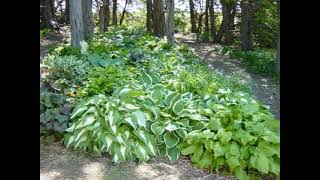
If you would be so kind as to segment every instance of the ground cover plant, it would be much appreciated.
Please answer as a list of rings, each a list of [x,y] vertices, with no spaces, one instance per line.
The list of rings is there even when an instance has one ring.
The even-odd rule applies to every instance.
[[[239,81],[236,77],[226,77],[209,69],[194,53],[188,46],[181,46],[169,47],[165,41],[149,35],[145,30],[137,28],[119,27],[110,28],[108,32],[95,34],[93,39],[78,49],[62,45],[56,48],[44,63],[47,67],[49,73],[42,79],[49,84],[58,84],[47,90],[59,94],[65,98],[72,98],[75,108],[64,117],[64,142],[67,147],[84,151],[99,155],[109,153],[115,163],[135,160],[146,161],[152,156],[167,156],[170,160],[175,161],[182,155],[189,155],[195,167],[218,171],[224,168],[232,172],[240,179],[248,179],[250,171],[254,170],[264,174],[279,175],[280,147],[279,123],[264,105],[252,99],[248,83]],[[45,110],[50,111],[54,108],[63,106],[63,102],[58,105],[47,105]],[[45,93],[41,99],[45,105],[48,97]],[[60,116],[51,116],[58,121]],[[60,83],[58,79],[64,79],[65,83]],[[74,60],[79,60],[76,64]]]

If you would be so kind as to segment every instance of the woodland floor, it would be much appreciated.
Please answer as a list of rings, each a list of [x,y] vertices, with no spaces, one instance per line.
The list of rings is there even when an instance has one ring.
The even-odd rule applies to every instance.
[[[211,174],[207,171],[193,168],[191,162],[188,158],[181,156],[178,161],[174,163],[169,161],[168,158],[158,157],[153,157],[146,163],[127,162],[116,165],[111,162],[111,158],[107,156],[98,157],[94,157],[88,154],[77,152],[67,149],[59,143],[50,143],[52,144],[42,146],[40,156],[40,180],[46,180],[67,179],[71,180],[75,179],[84,180],[137,180],[147,180],[151,179],[158,180],[225,180],[237,179],[231,176],[227,176]],[[235,72],[239,73],[246,79],[253,82],[252,88],[255,96],[265,104],[271,106],[271,110],[278,118],[280,114],[279,95],[279,84],[275,83],[270,79],[266,78],[246,72],[239,62],[224,56],[217,55],[213,50],[214,45],[204,44],[198,44],[190,37],[177,34],[176,37],[177,41],[187,44],[194,48],[201,58],[207,62],[214,69],[222,70],[227,74]],[[65,34],[59,35],[50,32],[46,37],[40,39],[40,60],[48,53],[48,49],[61,42]]]

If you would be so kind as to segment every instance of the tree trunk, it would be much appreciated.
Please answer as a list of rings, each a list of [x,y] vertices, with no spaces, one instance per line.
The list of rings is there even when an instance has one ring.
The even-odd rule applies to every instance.
[[[55,18],[55,8],[54,4],[55,0],[47,0],[50,2],[48,2],[50,6],[50,10],[52,15],[52,18]]]
[[[83,12],[82,13],[83,17],[82,18],[84,26],[84,38],[85,40],[89,40],[93,37],[93,33],[94,27],[92,16],[92,0],[82,0],[82,8]]]
[[[276,72],[279,73],[280,73],[280,33],[279,33],[277,45],[277,49],[276,62],[277,60],[276,67]]]
[[[112,20],[112,25],[117,25],[117,0],[113,0],[113,5]]]
[[[169,46],[173,46],[174,44],[174,0],[167,0],[167,7],[168,11],[167,18],[167,29],[166,27],[167,33],[167,41],[169,45]]]
[[[206,0],[205,11],[205,30],[203,31],[208,32],[209,32],[209,11],[208,13],[209,9],[209,0]]]
[[[108,0],[102,0],[102,5],[99,11],[99,28],[101,32],[104,32],[108,30],[110,19],[110,7],[109,9],[110,1]]]
[[[216,43],[221,43],[222,42],[222,38],[225,32],[225,24],[224,26],[225,21],[223,19],[222,21],[217,34],[214,38],[213,42]]]
[[[210,29],[211,37],[214,39],[216,35],[215,19],[214,12],[214,0],[209,0],[209,7],[210,23]]]
[[[154,0],[153,20],[154,32],[154,33],[156,36],[161,38],[164,37],[164,32],[165,23],[163,9],[163,4],[162,0]]]
[[[192,33],[196,33],[197,31],[196,22],[196,18],[195,13],[194,4],[193,0],[189,0],[190,15],[191,25],[191,31]]]
[[[65,0],[65,22],[66,24],[70,24],[70,20],[69,16],[70,10],[70,0]]]
[[[230,18],[230,28],[231,30],[235,30],[235,23],[234,22],[237,11],[237,8],[235,7],[237,7],[235,3],[232,8],[232,10]]]
[[[252,24],[253,8],[252,4],[252,0],[242,0],[240,6],[241,4],[241,24],[240,31],[241,49],[244,51],[249,51],[253,49],[253,41]]]
[[[147,30],[148,32],[152,32],[152,0],[147,0],[147,18],[146,22]]]
[[[121,26],[124,19],[124,16],[126,11],[126,7],[128,2],[128,0],[126,0],[125,3],[125,4],[122,14],[120,21],[120,24]]]
[[[201,34],[202,30],[202,22],[203,16],[206,14],[204,13],[203,13],[199,15],[198,25],[197,34],[196,40],[198,41],[199,39],[199,35]]]
[[[71,34],[71,43],[72,47],[80,47],[80,42],[84,40],[84,26],[82,18],[83,18],[82,13],[83,15],[82,4],[81,2],[80,4],[78,0],[70,0],[70,16]]]
[[[52,6],[52,1],[50,0],[41,0],[40,3],[40,17],[42,21],[44,27],[48,28],[52,28],[51,22],[53,18],[53,16],[52,11],[53,13]]]
[[[231,23],[231,11],[233,7],[233,5],[232,5],[225,0],[220,0],[222,7],[222,12],[224,23],[224,44],[226,45],[230,45],[232,44],[232,40]]]

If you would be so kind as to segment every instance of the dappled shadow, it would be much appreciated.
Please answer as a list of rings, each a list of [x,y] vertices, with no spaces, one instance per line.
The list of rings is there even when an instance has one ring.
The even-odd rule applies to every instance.
[[[178,43],[186,44],[193,48],[194,50],[203,61],[208,64],[209,67],[215,70],[217,70],[227,75],[237,74],[247,81],[251,83],[252,88],[254,96],[264,104],[270,107],[270,111],[274,114],[276,118],[280,119],[280,85],[278,82],[274,82],[271,78],[264,77],[254,73],[250,72],[241,64],[239,60],[232,59],[224,55],[220,55],[215,52],[215,48],[219,46],[218,44],[204,43],[197,43],[192,35],[183,35],[180,33],[176,33],[175,37]]]
[[[190,160],[186,156],[181,156],[178,161],[172,162],[166,157],[152,157],[147,163],[130,162],[126,162],[119,164],[113,164],[110,157],[104,155],[101,157],[94,157],[84,153],[79,153],[67,149],[61,145],[57,144],[46,145],[40,161],[40,180],[70,179],[103,180],[109,179],[124,180],[148,180],[153,179],[160,180],[176,180],[213,179],[209,177],[214,177],[220,179],[236,179],[233,177],[225,177],[212,174],[205,170],[201,170],[193,168]]]

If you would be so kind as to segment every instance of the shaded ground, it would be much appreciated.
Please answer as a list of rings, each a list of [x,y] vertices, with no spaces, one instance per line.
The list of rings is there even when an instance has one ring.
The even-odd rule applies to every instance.
[[[168,158],[160,157],[152,157],[147,163],[129,162],[122,163],[118,165],[113,164],[110,157],[103,156],[101,157],[94,157],[84,153],[73,152],[58,144],[46,145],[40,161],[40,179],[43,180],[68,179],[87,180],[147,180],[151,179],[158,180],[217,180],[236,179],[231,177],[224,177],[212,174],[206,171],[194,169],[188,157],[180,157],[178,161],[174,163],[170,162]]]
[[[122,163],[118,165],[113,164],[110,157],[103,156],[101,157],[93,157],[88,154],[72,151],[57,143],[55,143],[48,145],[42,145],[40,156],[40,180],[58,180],[62,179],[75,180],[126,180],[177,180],[233,180],[237,179],[231,176],[226,176],[214,174],[211,174],[207,171],[193,168],[190,159],[181,156],[177,162],[170,162],[168,158],[160,157],[154,157],[146,163],[128,162]],[[48,54],[48,49],[53,46],[62,41],[64,35],[58,35],[54,33],[49,33],[47,38],[43,39],[40,39],[40,59],[41,59]]]
[[[213,50],[219,45],[215,45],[206,43],[196,43],[195,38],[190,35],[185,36],[179,33],[175,34],[175,38],[179,43],[183,43],[191,46],[200,57],[203,60],[212,68],[222,72],[226,74],[230,75],[234,73],[238,74],[251,83],[253,94],[255,98],[259,100],[264,104],[270,107],[270,111],[274,114],[276,118],[280,119],[280,86],[279,82],[276,82],[270,78],[261,76],[247,71],[245,67],[237,60],[231,59],[227,56],[223,55],[219,55]]]

